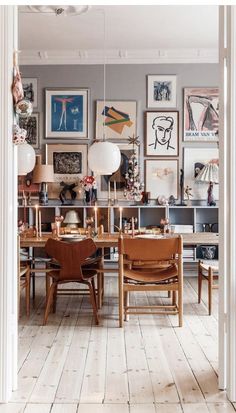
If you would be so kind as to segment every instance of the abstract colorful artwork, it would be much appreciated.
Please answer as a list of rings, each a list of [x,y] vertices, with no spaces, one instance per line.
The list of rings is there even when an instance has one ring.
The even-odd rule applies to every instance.
[[[203,167],[212,160],[219,159],[219,152],[218,148],[184,148],[184,187],[188,187],[191,188],[192,200],[207,200],[207,190],[210,183],[198,182],[195,179],[198,174]],[[214,185],[214,194],[216,199],[219,199],[219,185]]]
[[[200,88],[184,88],[184,141],[219,141],[218,131],[219,132],[219,88],[209,88],[204,87]]]
[[[102,139],[104,134],[107,139],[115,140],[126,139],[136,133],[136,101],[106,101],[105,106],[103,101],[97,101],[96,122],[96,139]]]
[[[176,75],[147,75],[147,107],[152,108],[169,108],[176,107]]]
[[[151,111],[147,111],[146,114],[146,137],[145,152],[145,156],[178,156],[179,140],[179,115],[177,111]]]
[[[164,196],[168,199],[172,194],[176,200],[178,197],[178,160],[145,160],[145,191],[150,192],[152,199],[157,199],[158,196]]]
[[[62,181],[67,184],[76,183],[76,187],[75,189],[78,194],[80,193],[79,189],[79,185],[80,179],[87,174],[87,145],[67,144],[46,144],[46,163],[53,165],[54,177],[54,183],[48,185],[48,192],[50,198],[58,198],[59,194],[61,190],[60,183]]]
[[[46,89],[46,137],[51,138],[88,138],[88,111],[89,89],[59,89],[55,90],[51,89]]]

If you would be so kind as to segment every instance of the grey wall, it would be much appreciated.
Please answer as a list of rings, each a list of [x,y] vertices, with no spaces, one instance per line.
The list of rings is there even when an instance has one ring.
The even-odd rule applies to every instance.
[[[195,86],[215,86],[219,85],[219,69],[217,64],[172,64],[166,65],[163,64],[159,65],[107,65],[106,70],[106,96],[107,100],[136,100],[138,104],[137,115],[137,135],[139,135],[141,143],[140,156],[141,174],[143,174],[143,143],[145,135],[144,126],[144,112],[148,109],[146,105],[146,75],[151,74],[177,74],[177,109],[179,113],[180,126],[179,131],[180,142],[179,159],[181,168],[182,156],[182,147],[187,146],[215,147],[216,143],[211,143],[191,144],[182,142],[183,104],[183,88]],[[42,154],[44,155],[45,149],[45,143],[56,143],[56,139],[45,139],[44,124],[44,88],[57,87],[86,87],[90,88],[91,95],[90,114],[90,138],[89,143],[93,139],[95,132],[95,101],[98,99],[103,99],[103,65],[58,65],[56,66],[21,66],[22,77],[34,77],[38,78],[38,108],[34,110],[40,113],[40,138]],[[81,140],[81,143],[88,143],[88,140]],[[67,142],[60,139],[60,143]],[[71,139],[70,142],[76,142]]]

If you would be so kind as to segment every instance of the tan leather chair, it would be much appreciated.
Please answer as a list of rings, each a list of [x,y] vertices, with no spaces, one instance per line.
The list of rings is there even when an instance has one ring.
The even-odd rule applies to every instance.
[[[183,320],[183,277],[182,254],[183,244],[181,235],[176,237],[172,237],[160,239],[130,238],[125,238],[121,237],[119,241],[119,321],[120,327],[122,327],[124,318],[129,314],[178,314],[179,318],[179,326],[182,326]],[[128,305],[128,294],[132,291],[165,291],[172,292],[172,303],[167,305],[145,306],[132,306]],[[176,299],[176,293],[178,293],[178,302]]]
[[[94,279],[97,274],[96,268],[81,268],[88,262],[87,259],[96,252],[96,246],[92,239],[89,238],[78,242],[71,243],[60,241],[50,238],[47,242],[45,248],[48,255],[59,263],[60,267],[59,269],[52,269],[48,274],[52,279],[52,283],[50,287],[46,302],[46,306],[44,320],[44,325],[46,324],[50,310],[53,304],[53,311],[56,312],[56,307],[57,289],[59,284],[74,282],[81,283],[87,285],[89,290],[92,307],[96,324],[99,324],[96,299],[95,284]]]
[[[218,280],[219,270],[219,264],[217,260],[202,260],[204,261],[199,260],[198,265],[198,303],[201,304],[202,282],[204,279],[208,281],[208,311],[210,316],[212,312],[212,295],[213,289],[218,289],[218,284],[213,283],[215,282],[213,281]]]

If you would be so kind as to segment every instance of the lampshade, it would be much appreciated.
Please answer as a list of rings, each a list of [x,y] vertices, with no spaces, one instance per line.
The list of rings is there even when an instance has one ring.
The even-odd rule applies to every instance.
[[[218,184],[219,182],[219,168],[217,163],[215,162],[209,162],[203,167],[195,179],[196,182],[205,182],[209,183],[210,182]]]
[[[90,168],[94,173],[96,175],[110,175],[116,171],[117,171],[120,165],[121,160],[121,156],[119,147],[115,144],[107,141],[95,141],[90,147],[88,153],[88,164]]]
[[[73,226],[73,224],[77,224],[81,223],[81,221],[79,217],[78,212],[74,210],[71,210],[67,212],[65,217],[64,222],[65,224],[69,224],[66,226]]]
[[[33,183],[39,183],[46,182],[44,183],[54,182],[54,176],[53,165],[45,165],[39,164],[35,166],[33,173]]]
[[[30,145],[25,142],[17,146],[18,150],[18,175],[26,175],[34,169],[35,164],[35,160],[36,158],[34,148]]]

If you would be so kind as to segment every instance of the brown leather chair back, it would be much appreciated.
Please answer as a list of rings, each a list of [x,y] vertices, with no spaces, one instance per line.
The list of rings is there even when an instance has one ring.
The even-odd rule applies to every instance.
[[[84,264],[86,259],[96,252],[96,246],[92,239],[89,238],[78,242],[69,243],[49,238],[45,246],[46,251],[49,256],[59,262],[61,268],[59,274],[59,280],[83,280],[83,274],[80,266]]]
[[[182,254],[182,236],[177,236],[179,237],[174,237],[158,239],[136,238],[120,238],[119,243],[119,253],[126,255],[129,260],[134,261],[142,260],[143,261],[164,261],[174,259],[178,253],[178,255]]]

